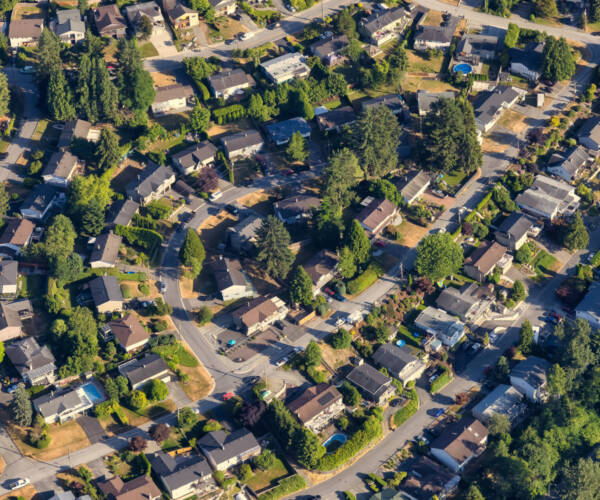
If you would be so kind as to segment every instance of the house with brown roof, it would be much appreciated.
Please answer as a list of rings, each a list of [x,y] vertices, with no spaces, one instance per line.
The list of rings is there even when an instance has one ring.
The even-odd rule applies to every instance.
[[[120,38],[125,36],[127,27],[126,20],[115,3],[97,6],[93,11],[93,17],[98,34],[102,37],[113,38]]]
[[[149,335],[148,333],[132,312],[120,319],[115,320],[108,323],[111,331],[115,339],[125,352],[131,352],[140,349],[148,343],[149,339]]]
[[[397,206],[388,200],[375,198],[368,196],[361,203],[362,208],[356,218],[366,232],[369,237],[375,236],[383,231],[389,224],[400,224],[402,220]]]
[[[170,22],[175,29],[183,30],[199,25],[199,15],[197,11],[189,8],[180,0],[163,0],[162,4],[165,12],[166,12]]]
[[[23,248],[27,246],[31,241],[35,227],[34,223],[27,219],[22,219],[14,218],[9,220],[8,220],[5,228],[0,238],[0,249],[9,249],[16,254],[20,254]]]
[[[188,85],[176,84],[157,88],[154,101],[151,106],[152,111],[154,115],[160,115],[175,112],[185,111],[194,105],[194,99],[195,95],[192,87]]]
[[[450,424],[443,432],[443,433],[430,444],[431,454],[444,465],[454,472],[459,472],[469,461],[478,456],[485,450],[488,436],[488,429],[478,420],[471,417],[464,417],[460,421]]]
[[[115,267],[121,243],[122,243],[122,237],[111,232],[100,234],[94,239],[92,252],[90,256],[89,263],[91,268],[102,268]]]
[[[194,144],[171,156],[174,166],[178,168],[183,174],[188,175],[210,165],[214,160],[217,150],[213,144],[208,141],[202,141],[202,142]]]
[[[97,485],[108,500],[159,500],[161,497],[161,491],[152,480],[150,476],[145,474],[124,483],[118,475],[108,480],[98,481]]]
[[[303,267],[311,279],[313,286],[313,294],[317,294],[321,290],[323,286],[333,278],[337,269],[338,261],[337,255],[333,252],[326,250],[321,250],[310,258]]]
[[[328,425],[335,418],[344,411],[344,407],[342,394],[332,385],[325,383],[321,383],[305,390],[299,397],[288,403],[287,408],[299,421],[303,425],[312,431],[318,433]]]
[[[24,19],[19,19],[11,20],[8,29],[8,35],[10,46],[15,49],[21,47],[36,46],[38,42],[44,27],[44,20],[41,18],[26,18]]]
[[[311,195],[297,195],[275,202],[273,205],[275,213],[280,220],[286,224],[300,223],[304,219],[311,218],[313,210],[317,208],[320,204],[319,198]]]
[[[464,271],[467,276],[478,281],[483,282],[488,275],[497,267],[504,273],[512,264],[512,256],[507,253],[507,248],[497,242],[493,242],[485,241],[466,258],[464,264]]]
[[[460,480],[460,476],[449,471],[441,465],[425,456],[418,456],[415,460],[410,462],[410,468],[406,478],[400,487],[400,494],[409,495],[408,498],[418,500],[430,500],[435,497],[441,500],[443,500],[456,491]]]
[[[232,316],[235,326],[249,336],[254,333],[262,331],[277,321],[285,318],[288,312],[288,309],[283,301],[277,297],[268,298],[266,297],[258,297],[232,312]]]
[[[221,256],[211,263],[211,267],[220,294],[223,301],[228,301],[243,298],[250,298],[255,297],[257,293],[252,284],[244,272],[238,259],[232,259]]]
[[[96,142],[99,138],[100,130],[96,128],[93,128],[91,123],[85,120],[79,119],[74,119],[65,123],[60,135],[57,146],[60,149],[68,148],[74,139],[79,139],[92,142]]]
[[[59,151],[52,154],[42,173],[42,177],[46,183],[61,188],[66,188],[69,184],[80,165],[77,157],[72,154],[68,151]]]

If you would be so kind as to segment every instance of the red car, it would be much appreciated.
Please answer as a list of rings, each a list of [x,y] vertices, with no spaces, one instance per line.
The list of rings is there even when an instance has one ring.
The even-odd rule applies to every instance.
[[[335,294],[335,292],[329,288],[327,287],[323,288],[324,292],[331,296],[334,296]]]
[[[562,316],[556,312],[551,310],[550,315],[551,316],[557,319],[557,320],[561,320],[562,318]]]
[[[295,171],[292,169],[287,169],[289,170],[285,171],[285,175],[290,176],[295,174]]]
[[[375,241],[375,246],[379,247],[380,248],[386,247],[385,246],[385,242],[382,241],[382,240],[379,240]]]
[[[234,396],[233,392],[226,392],[222,397],[223,401],[227,401],[232,398],[234,397]]]

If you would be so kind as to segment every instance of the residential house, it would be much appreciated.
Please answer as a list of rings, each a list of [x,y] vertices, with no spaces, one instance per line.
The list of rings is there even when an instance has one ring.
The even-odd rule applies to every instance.
[[[575,188],[561,180],[556,180],[546,176],[541,175],[537,175],[531,187],[519,194],[515,200],[518,206],[525,212],[531,215],[552,220],[560,216],[573,214],[579,208],[580,197],[575,194]]]
[[[164,382],[169,382],[171,378],[167,364],[159,354],[153,353],[145,353],[142,357],[132,359],[118,366],[119,373],[128,379],[133,391],[143,387],[152,380],[158,379]]]
[[[190,109],[194,104],[195,95],[192,86],[179,84],[171,85],[157,88],[154,101],[151,106],[152,111],[155,116],[165,114],[176,113]]]
[[[593,282],[590,286],[585,296],[575,309],[576,317],[578,319],[583,319],[589,322],[593,330],[600,329],[600,282]]]
[[[79,9],[69,9],[65,10],[56,10],[56,20],[51,23],[51,27],[53,31],[63,43],[65,43],[73,45],[84,39],[86,30],[85,24],[83,20]]]
[[[344,107],[337,108],[322,114],[316,117],[316,120],[320,130],[328,132],[341,132],[343,128],[356,122],[357,118],[353,108],[350,106],[342,106]]]
[[[487,425],[493,415],[503,415],[507,417],[511,424],[515,424],[518,419],[526,412],[526,406],[523,402],[523,395],[516,389],[510,385],[501,384],[484,397],[478,404],[473,407],[471,411],[473,416]]]
[[[109,480],[97,481],[97,485],[107,500],[159,500],[162,496],[161,492],[149,475],[144,474],[124,483],[120,476],[115,476]]]
[[[499,86],[490,91],[483,94],[483,98],[475,108],[476,127],[483,133],[488,132],[498,121],[504,112],[509,109],[515,104],[523,99],[525,94],[522,90],[514,87],[506,86]]]
[[[99,130],[91,127],[93,126],[90,122],[80,119],[68,120],[64,125],[59,137],[57,147],[61,149],[69,148],[74,139],[79,139],[92,142],[98,141],[99,135]]]
[[[33,310],[31,302],[27,299],[21,299],[12,301],[0,301],[0,341],[3,342],[22,336],[22,330],[23,320],[33,318]]]
[[[398,207],[387,199],[374,198],[369,196],[364,199],[361,203],[362,208],[356,218],[369,237],[375,236],[382,232],[389,224],[400,224],[402,220]]]
[[[149,19],[153,26],[157,26],[159,27],[164,25],[164,20],[159,6],[153,1],[139,3],[125,6],[124,11],[126,17],[134,31],[137,32],[140,23],[142,18],[145,17]]]
[[[60,151],[52,154],[42,173],[42,177],[45,183],[61,188],[67,188],[76,171],[80,166],[79,162],[77,157],[67,151]]]
[[[33,406],[38,413],[42,416],[47,424],[62,423],[78,418],[94,406],[94,402],[91,400],[82,387],[55,390],[32,400]]]
[[[467,276],[480,282],[484,282],[486,278],[496,267],[504,273],[512,264],[512,256],[507,253],[507,248],[495,241],[494,242],[484,241],[464,260],[464,271]]]
[[[517,212],[514,212],[507,217],[499,226],[495,233],[495,239],[502,245],[512,251],[515,251],[521,248],[527,241],[528,235],[533,225],[533,221],[527,216]]]
[[[361,108],[364,113],[367,110],[376,108],[382,105],[387,106],[394,115],[403,114],[409,116],[410,114],[407,106],[401,95],[397,94],[390,94],[382,96],[369,99],[361,102]]]
[[[37,184],[24,201],[20,208],[20,212],[23,217],[37,221],[42,221],[57,201],[58,196],[55,188],[47,184]]]
[[[445,51],[450,47],[457,26],[459,21],[459,18],[453,16],[442,26],[430,26],[422,25],[418,27],[417,32],[414,38],[414,49],[417,50],[424,51],[432,49]]]
[[[213,144],[208,141],[202,141],[202,142],[194,144],[171,156],[174,166],[180,170],[182,174],[189,175],[194,172],[196,172],[213,163],[217,150]]]
[[[14,295],[17,293],[18,283],[18,262],[11,260],[0,261],[0,295]]]
[[[264,129],[268,139],[276,145],[279,146],[286,144],[291,140],[293,134],[298,133],[304,138],[306,139],[310,138],[311,128],[304,118],[296,117],[290,119],[265,125]]]
[[[447,426],[439,437],[430,443],[431,454],[438,460],[454,472],[460,472],[468,462],[477,457],[484,451],[487,443],[488,431],[486,427],[478,420],[471,417],[463,417],[462,419]]]
[[[63,492],[58,492],[53,495],[53,496],[48,499],[50,500],[92,500],[90,495],[84,495],[77,497],[76,498],[72,491],[61,491]]]
[[[373,355],[373,361],[378,365],[387,369],[388,373],[395,378],[399,380],[405,385],[412,380],[416,380],[423,374],[427,367],[427,363],[417,357],[413,352],[411,348],[405,345],[399,346],[392,344],[385,344],[380,346]]]
[[[259,444],[252,433],[244,428],[242,428],[226,434],[223,430],[209,432],[197,441],[197,445],[204,454],[213,469],[223,471],[228,469],[233,466],[241,463],[261,453],[261,448]]]
[[[531,42],[522,49],[518,48],[509,48],[510,72],[528,79],[535,82],[540,78],[543,59],[543,55],[544,43]]]
[[[123,301],[124,301],[117,278],[114,276],[99,276],[91,280],[88,283],[92,299],[98,313],[114,312],[123,310]]]
[[[175,193],[180,194],[189,204],[199,198],[195,197],[195,189],[193,188],[185,182],[179,178],[174,184],[172,189]]]
[[[183,30],[191,28],[199,25],[199,13],[196,11],[187,7],[182,0],[162,0],[163,9],[166,13],[174,29]]]
[[[232,259],[220,256],[212,262],[210,266],[213,272],[217,287],[223,301],[229,301],[244,298],[252,298],[257,296],[257,292],[244,272],[238,259]]]
[[[561,178],[566,182],[570,182],[579,177],[583,168],[589,160],[593,160],[585,148],[580,146],[569,149],[564,155],[557,153],[553,154],[546,169],[549,173],[557,176]]]
[[[133,313],[129,313],[123,317],[123,318],[111,321],[108,324],[114,337],[118,344],[125,352],[129,353],[143,348],[148,342],[150,337],[148,333],[144,327]]]
[[[231,159],[239,157],[249,157],[259,152],[264,147],[264,142],[260,133],[254,129],[250,129],[223,137],[220,139],[228,159]]]
[[[494,302],[494,295],[492,285],[482,286],[475,283],[467,283],[460,288],[450,287],[444,288],[436,300],[436,305],[450,314],[458,317],[461,321],[476,324],[481,323]]]
[[[465,325],[454,317],[439,309],[428,306],[424,310],[420,312],[415,321],[415,326],[425,332],[439,339],[446,347],[451,348],[462,339],[465,334]]]
[[[301,222],[305,219],[311,218],[315,209],[320,205],[320,199],[311,195],[297,195],[275,202],[273,205],[275,213],[280,220],[287,224],[292,224]]]
[[[593,116],[584,122],[584,123],[579,129],[577,133],[577,138],[580,144],[586,147],[597,154],[600,150],[600,116]]]
[[[241,219],[235,226],[228,228],[229,244],[234,252],[239,252],[249,253],[254,250],[257,239],[257,231],[262,226],[263,218],[256,214],[251,214]]]
[[[102,37],[113,38],[121,38],[125,36],[127,28],[126,21],[116,4],[108,4],[104,5],[99,5],[93,9],[93,17],[98,34]]]
[[[48,384],[52,384],[55,380],[55,374],[56,370],[55,359],[49,348],[45,345],[40,347],[34,337],[27,337],[22,339],[13,341],[5,346],[5,353],[8,358],[25,383],[29,385]]]
[[[34,223],[27,219],[11,218],[6,221],[5,229],[0,237],[0,249],[5,249],[11,251],[16,255],[19,255],[24,247],[28,246],[31,241],[35,227]]]
[[[170,167],[155,164],[151,162],[134,181],[129,184],[126,189],[127,195],[136,202],[142,205],[146,205],[152,201],[162,198],[175,182],[175,173]]]
[[[253,77],[240,68],[233,69],[230,69],[219,72],[207,78],[210,89],[214,97],[227,99],[235,94],[242,93],[244,89],[254,87],[256,83]]]
[[[209,2],[215,11],[216,16],[224,16],[231,15],[235,13],[237,8],[237,4],[235,0],[209,0]]]
[[[401,500],[429,500],[436,498],[443,500],[447,498],[456,491],[460,480],[460,476],[450,471],[427,457],[418,455],[414,460],[410,462],[410,468],[406,478],[402,483],[400,487]]]
[[[336,254],[328,250],[321,250],[313,255],[303,266],[306,272],[309,276],[313,284],[312,291],[315,296],[323,287],[327,283],[332,280],[337,269],[338,262],[338,258]]]
[[[8,37],[11,48],[16,49],[20,47],[25,47],[36,46],[41,36],[41,33],[44,27],[44,20],[41,18],[26,18],[24,19],[16,19],[10,21],[8,31]]]
[[[346,379],[358,388],[365,398],[381,406],[386,404],[395,392],[395,387],[391,384],[393,380],[368,364],[364,363],[354,368],[347,376]]]
[[[438,102],[443,99],[454,100],[456,96],[455,92],[451,91],[437,92],[430,92],[422,90],[417,90],[417,100],[418,112],[419,116],[425,116],[432,110],[434,105]]]
[[[392,9],[380,10],[361,20],[358,26],[359,33],[371,44],[379,47],[392,40],[400,38],[406,29],[412,22],[410,14],[404,7],[398,7]]]
[[[499,49],[500,37],[493,35],[486,35],[469,33],[464,35],[458,44],[456,49],[455,60],[475,65],[487,61],[495,59]]]
[[[89,260],[89,264],[91,268],[110,268],[115,267],[121,243],[122,243],[122,237],[111,232],[101,234],[94,238],[93,247]]]
[[[235,326],[249,336],[255,333],[262,331],[277,321],[285,318],[288,312],[288,309],[283,301],[277,297],[267,298],[269,297],[258,297],[248,302],[244,305],[233,311],[232,318]]]
[[[431,176],[424,171],[421,170],[415,171],[410,174],[406,182],[400,190],[399,192],[406,204],[410,205],[419,200],[431,183]]]
[[[346,35],[342,34],[343,35],[334,35],[327,37],[312,44],[310,47],[311,52],[323,62],[326,66],[335,66],[343,61],[343,50],[348,46],[349,41]]]
[[[317,385],[309,387],[297,398],[287,404],[287,408],[298,420],[303,426],[318,434],[322,430],[330,424],[345,408],[342,395],[334,386],[326,383],[322,383]]]
[[[138,210],[140,205],[136,202],[130,199],[115,202],[111,208],[107,221],[110,226],[115,226],[119,225],[128,226]]]
[[[543,402],[548,398],[547,385],[547,376],[551,365],[547,360],[534,356],[530,356],[519,363],[511,370],[510,377],[510,382],[513,387],[523,394],[529,400],[535,402]]]
[[[310,73],[310,68],[306,65],[304,56],[300,53],[296,52],[291,52],[262,63],[260,66],[268,79],[273,83],[278,85],[294,79],[299,79],[307,77]]]
[[[207,461],[202,457],[198,455],[193,455],[188,457],[176,456],[174,457],[164,451],[160,451],[148,456],[151,465],[152,471],[164,488],[170,498],[175,499],[185,498],[199,494],[204,494],[217,488],[212,477],[212,470]]]

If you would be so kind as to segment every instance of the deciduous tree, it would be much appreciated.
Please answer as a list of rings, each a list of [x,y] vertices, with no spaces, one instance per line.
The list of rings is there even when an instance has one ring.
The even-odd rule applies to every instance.
[[[190,114],[190,127],[196,134],[200,134],[205,132],[208,128],[210,120],[210,111],[199,103],[197,99],[195,106]]]
[[[459,271],[463,263],[463,253],[462,248],[458,243],[454,242],[451,235],[447,233],[437,233],[426,236],[422,239],[417,248],[417,255],[415,263],[415,268],[420,275],[426,276],[433,281],[438,281]]]
[[[65,258],[73,252],[75,240],[77,236],[73,225],[70,219],[64,215],[60,214],[54,218],[52,223],[47,229],[44,244],[45,253],[47,257],[52,258],[61,257]]]
[[[140,452],[144,450],[147,446],[147,442],[146,441],[142,436],[138,435],[136,435],[130,439],[129,445],[129,449],[134,452]]]

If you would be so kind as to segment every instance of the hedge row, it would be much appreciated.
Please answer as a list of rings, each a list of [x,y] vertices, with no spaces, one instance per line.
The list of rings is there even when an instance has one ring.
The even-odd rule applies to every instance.
[[[439,375],[437,379],[432,382],[430,388],[430,393],[433,394],[440,390],[450,382],[453,378],[453,376],[449,369],[446,367],[443,373]]]
[[[234,104],[222,108],[216,109],[212,111],[212,115],[213,119],[217,121],[218,124],[226,123],[246,116],[246,108],[239,104]]]
[[[161,244],[163,240],[163,236],[154,230],[135,227],[128,227],[120,225],[115,226],[115,234],[119,235],[126,239],[127,242],[132,245],[136,245],[146,250],[152,250]]]
[[[306,487],[306,483],[303,477],[297,474],[283,479],[282,479],[276,487],[258,496],[258,499],[263,500],[276,500],[290,494],[303,489]]]
[[[393,421],[395,426],[398,427],[408,420],[412,416],[415,414],[419,406],[419,402],[418,395],[415,389],[413,389],[405,394],[409,397],[409,401],[405,405],[394,414]]]
[[[207,87],[201,82],[197,82],[196,84],[204,102],[207,102],[210,98],[210,93]]]
[[[365,271],[347,283],[347,294],[354,295],[363,291],[376,282],[384,273],[383,269],[377,262],[371,262]]]
[[[382,426],[380,420],[376,417],[372,415],[366,419],[358,430],[342,445],[334,452],[326,455],[320,459],[316,469],[322,471],[328,471],[336,469],[345,464],[370,443],[382,434]]]

